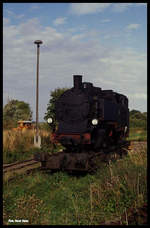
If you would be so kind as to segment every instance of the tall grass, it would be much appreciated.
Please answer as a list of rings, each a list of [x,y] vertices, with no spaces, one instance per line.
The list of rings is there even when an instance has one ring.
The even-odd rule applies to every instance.
[[[26,131],[22,132],[22,131],[5,130],[3,133],[3,149],[6,150],[12,151],[17,149],[21,147],[22,146],[24,148],[28,149],[32,147],[33,145],[33,131]]]
[[[128,139],[131,140],[142,141],[146,141],[147,139],[147,130],[136,128],[131,128],[130,130]]]
[[[34,147],[34,138],[35,132],[32,130],[21,131],[9,130],[4,130],[3,133],[3,162],[5,163],[9,163],[17,161],[19,161],[30,158],[33,154],[35,150],[36,152],[38,149]],[[51,144],[50,139],[50,132],[42,130],[41,132],[40,130],[40,134],[43,146],[45,143],[49,145]]]

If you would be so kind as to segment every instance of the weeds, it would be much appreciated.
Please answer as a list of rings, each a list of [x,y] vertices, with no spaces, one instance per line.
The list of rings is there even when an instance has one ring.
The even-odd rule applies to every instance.
[[[11,216],[9,216],[18,221],[21,220],[26,220],[29,222],[27,223],[28,225],[33,224],[40,224],[41,222],[41,215],[43,216],[45,211],[44,204],[43,205],[43,200],[41,200],[34,195],[36,194],[31,194],[33,195],[25,195],[16,200],[15,204],[14,202],[13,217]],[[4,211],[4,217],[6,217],[6,211]],[[4,208],[5,206],[5,202],[3,202]],[[18,223],[19,222],[15,223],[18,224]],[[13,223],[14,225],[16,224],[14,223]],[[9,222],[8,223],[9,225]]]
[[[20,161],[28,159],[30,159],[37,150],[39,150],[39,149],[34,147],[34,131],[30,130],[23,131],[18,131],[8,130],[10,131],[5,130],[4,132],[3,130],[3,163],[11,163],[16,161]],[[49,151],[53,150],[52,149],[52,145],[50,139],[50,132],[42,131],[40,133],[42,140],[42,150],[45,149],[44,145],[46,144]]]
[[[96,173],[93,175],[88,174],[84,176],[74,176],[61,172],[57,172],[51,175],[52,174],[37,171],[31,175],[18,176],[14,181],[4,183],[3,210],[3,214],[4,224],[8,224],[9,218],[14,219],[28,219],[30,225],[34,224],[41,225],[99,225],[103,222],[118,217],[121,225],[130,225],[129,220],[129,209],[133,207],[135,211],[147,201],[147,162],[146,143],[145,146],[140,146],[135,150],[128,151],[128,155],[116,162],[111,162],[108,164],[102,163]],[[45,134],[45,146],[47,141],[49,136]],[[12,145],[12,141],[9,141],[10,145]],[[124,214],[124,219],[121,215]]]
[[[130,140],[145,141],[147,140],[147,130],[135,128],[131,128],[130,130],[128,139]]]
[[[57,146],[52,144],[50,139],[51,135],[51,133],[44,130],[41,130],[39,134],[40,134],[41,138],[41,149],[34,147],[34,130],[18,131],[8,130],[10,131],[5,130],[4,132],[3,130],[3,163],[11,163],[17,161],[21,161],[32,158],[35,152],[40,151],[47,153],[55,153],[59,151],[63,148],[60,144],[58,145]]]

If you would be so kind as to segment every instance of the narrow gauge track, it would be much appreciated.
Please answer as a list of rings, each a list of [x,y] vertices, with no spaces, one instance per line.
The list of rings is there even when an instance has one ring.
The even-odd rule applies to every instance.
[[[95,160],[96,162],[96,166],[100,161],[109,162],[112,160],[116,160],[116,159],[121,157],[126,154],[127,154],[127,150],[128,150],[136,146],[142,145],[143,143],[145,144],[148,142],[139,141],[141,142],[135,141],[127,141],[117,146],[111,147],[108,153],[108,149],[106,150],[99,151],[96,153],[94,153],[91,151],[88,152],[89,156],[90,164],[88,171],[92,171],[91,172],[95,170]],[[11,177],[15,175],[13,174],[19,174],[32,171],[34,169],[41,168],[41,162],[37,161],[33,160],[35,159],[30,159],[21,162],[17,162],[9,164],[4,164],[3,167],[3,175],[6,179],[13,178]],[[66,153],[66,151],[62,151],[52,155],[51,157],[52,159],[52,164],[54,159],[55,160],[55,164],[62,158],[64,153]],[[69,170],[64,167],[60,166],[58,169],[66,170],[70,171]],[[47,168],[42,167],[43,170]],[[67,153],[69,157],[69,152],[67,152]],[[51,162],[51,158],[50,161],[48,162]],[[60,163],[63,165],[65,164]],[[59,163],[58,166],[60,165]],[[80,167],[79,170],[80,172]],[[95,159],[96,157],[96,161]]]
[[[12,178],[15,174],[20,174],[31,171],[32,170],[40,167],[40,162],[36,161],[32,159],[28,159],[30,160],[26,160],[21,162],[17,162],[9,164],[4,164],[3,167],[3,175],[4,179],[8,179]]]

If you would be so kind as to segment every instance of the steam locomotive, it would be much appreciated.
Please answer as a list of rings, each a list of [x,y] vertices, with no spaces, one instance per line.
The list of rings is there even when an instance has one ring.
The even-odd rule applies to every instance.
[[[101,88],[93,86],[93,84],[89,82],[82,82],[82,75],[74,75],[73,78],[74,84],[72,88],[66,91],[60,96],[55,105],[56,117],[58,124],[57,130],[55,129],[52,135],[52,139],[53,143],[60,142],[64,146],[72,151],[76,148],[81,149],[89,147],[94,150],[99,150],[99,149],[108,147],[116,144],[121,140],[125,138],[129,135],[129,118],[128,99],[125,95],[117,93],[112,90],[102,90]],[[53,124],[53,118],[48,118],[48,122],[50,125]]]

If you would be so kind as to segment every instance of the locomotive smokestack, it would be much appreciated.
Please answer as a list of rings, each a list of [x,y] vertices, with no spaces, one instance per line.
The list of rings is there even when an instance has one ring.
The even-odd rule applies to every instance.
[[[82,75],[75,75],[73,76],[74,80],[74,88],[77,89],[81,89],[82,87]]]

